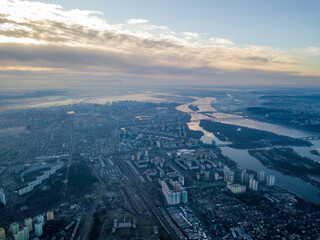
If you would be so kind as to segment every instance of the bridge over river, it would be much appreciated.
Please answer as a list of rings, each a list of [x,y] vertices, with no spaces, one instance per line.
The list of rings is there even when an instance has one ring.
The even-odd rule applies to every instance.
[[[201,120],[207,120],[217,122],[233,121],[242,120],[246,118],[240,117],[227,117],[225,118],[218,118],[204,119]],[[191,120],[191,122],[200,122],[200,120]]]
[[[305,136],[307,137],[302,137],[298,139],[307,140],[319,140],[320,138],[320,136]]]

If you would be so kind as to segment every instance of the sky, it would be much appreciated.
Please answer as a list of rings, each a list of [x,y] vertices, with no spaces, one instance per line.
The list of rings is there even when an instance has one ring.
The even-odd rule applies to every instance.
[[[190,0],[141,0],[137,1],[127,0],[63,0],[28,1],[10,0],[0,0],[0,89],[41,89],[80,87],[100,85],[170,86],[189,85],[195,86],[254,85],[320,86],[320,0],[276,0],[261,1],[253,0],[204,0],[200,1]]]

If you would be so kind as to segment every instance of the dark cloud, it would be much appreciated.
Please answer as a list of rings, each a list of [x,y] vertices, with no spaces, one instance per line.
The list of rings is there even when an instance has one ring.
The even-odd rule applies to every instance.
[[[138,34],[117,26],[110,26],[105,21],[103,27],[98,27],[79,21],[65,21],[60,19],[72,19],[72,13],[54,8],[48,13],[56,17],[46,18],[44,13],[42,18],[37,18],[18,20],[7,14],[0,14],[0,37],[13,38],[17,40],[30,39],[38,44],[13,42],[0,42],[0,83],[2,87],[16,81],[23,81],[24,84],[42,81],[43,85],[55,82],[59,84],[65,84],[69,80],[71,85],[85,81],[102,81],[111,82],[117,79],[126,82],[145,84],[196,84],[228,84],[229,82],[234,84],[279,83],[279,79],[286,82],[317,81],[316,78],[302,77],[300,71],[292,72],[298,64],[294,57],[269,48],[253,46],[239,47],[232,45],[229,40],[215,38],[215,42],[228,42],[227,46],[219,46],[207,44],[203,39],[195,43],[173,35],[161,38],[153,36],[146,31]],[[157,27],[150,25],[150,30]],[[85,15],[89,21],[91,17]],[[59,18],[61,14],[65,18]]]

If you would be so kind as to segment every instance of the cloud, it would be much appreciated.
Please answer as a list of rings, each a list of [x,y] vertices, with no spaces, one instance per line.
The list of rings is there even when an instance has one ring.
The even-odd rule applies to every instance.
[[[214,44],[225,46],[230,46],[235,45],[231,40],[219,38],[210,38],[209,40]]]
[[[101,13],[97,11],[89,11],[76,9],[67,11],[58,5],[35,2],[13,0],[8,2],[7,10],[0,10],[0,86],[4,84],[4,79],[19,80],[28,76],[35,81],[46,78],[56,82],[57,78],[75,82],[86,79],[121,79],[133,84],[142,81],[146,84],[154,84],[154,79],[159,79],[165,83],[184,83],[189,80],[201,84],[207,83],[217,78],[221,79],[234,77],[234,82],[245,81],[244,75],[254,71],[256,77],[259,72],[267,79],[278,74],[282,80],[284,75],[295,77],[305,75],[320,75],[316,70],[310,69],[301,62],[299,56],[281,50],[263,46],[239,45],[227,39],[215,37],[206,38],[201,34],[190,32],[177,33],[165,26],[154,25],[143,19],[131,19],[121,24],[110,24],[100,17]],[[311,49],[314,53],[316,49]]]
[[[199,34],[198,33],[188,32],[182,32],[182,34],[189,38],[199,38]]]
[[[128,24],[138,24],[147,23],[148,21],[149,20],[141,19],[129,19],[131,20],[127,20]]]
[[[320,47],[309,47],[307,50],[307,52],[313,55],[320,55]]]

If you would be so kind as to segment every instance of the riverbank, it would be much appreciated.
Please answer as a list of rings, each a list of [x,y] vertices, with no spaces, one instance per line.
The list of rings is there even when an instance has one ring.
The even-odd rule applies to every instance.
[[[320,187],[320,181],[315,180],[320,176],[320,165],[319,163],[305,157],[298,155],[293,149],[289,148],[274,148],[270,149],[249,150],[248,153],[257,159],[264,165],[271,169],[274,169],[286,175],[295,176],[293,177],[298,177],[314,185],[315,186]]]
[[[320,157],[320,152],[317,150],[311,150],[310,152],[315,155],[319,157]]]
[[[301,113],[301,111],[295,111],[291,109],[285,108],[287,109],[276,109],[265,107],[251,107],[245,109],[246,114],[251,118],[260,121],[268,122],[274,124],[287,126],[288,127],[305,131],[315,132],[319,135],[320,132],[319,115],[312,113],[305,112]]]
[[[197,105],[192,105],[194,104],[190,105],[189,104],[188,108],[193,111],[199,111],[199,109]]]
[[[201,120],[200,125],[203,129],[214,134],[219,140],[223,141],[227,141],[231,142],[231,147],[239,149],[246,149],[261,148],[275,146],[311,146],[312,144],[306,141],[299,139],[275,134],[270,132],[233,125],[218,122],[214,122],[209,120]]]
[[[220,147],[223,155],[229,158],[234,162],[245,168],[253,170],[257,172],[262,171],[269,175],[274,175],[276,178],[276,184],[285,189],[308,201],[320,204],[319,188],[318,188],[299,178],[287,175],[275,170],[265,167],[260,161],[253,157],[245,150],[228,147]],[[198,98],[193,102],[186,103],[178,106],[176,109],[183,112],[187,113],[191,116],[191,120],[188,124],[188,127],[192,130],[201,131],[204,135],[200,140],[209,145],[214,140],[218,146],[219,145],[232,144],[232,141],[225,142],[226,138],[221,137],[220,131],[216,131],[215,134],[206,130],[200,126],[200,120],[212,120],[208,117],[198,112],[191,112],[188,106],[195,103],[199,107],[201,112],[212,112],[212,115],[223,117],[225,114],[218,112],[211,104],[217,99],[208,97],[206,98]],[[250,129],[259,130],[263,132],[276,134],[277,133],[284,137],[286,136],[294,140],[302,140],[297,138],[308,136],[309,133],[302,132],[294,129],[290,129],[262,122],[258,122],[245,118],[234,122],[223,123],[230,126],[235,126],[236,130],[246,127]],[[308,151],[312,155],[309,151],[311,144],[308,142],[305,147],[292,147],[295,149],[303,149],[303,152]],[[240,127],[235,124],[242,124]],[[242,141],[246,141],[245,137]]]

